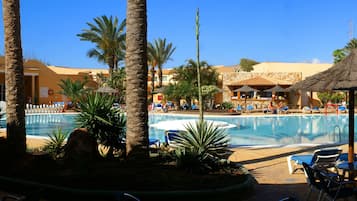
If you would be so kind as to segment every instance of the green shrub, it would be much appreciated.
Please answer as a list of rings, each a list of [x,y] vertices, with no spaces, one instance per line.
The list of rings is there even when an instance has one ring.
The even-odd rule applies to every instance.
[[[222,105],[222,109],[228,110],[233,108],[234,106],[232,102],[223,102]]]
[[[50,133],[48,136],[49,138],[50,139],[46,140],[46,143],[44,147],[44,151],[48,152],[54,160],[55,159],[59,159],[63,157],[64,151],[65,142],[68,135],[67,133],[63,133],[61,128],[57,128],[59,129],[53,131],[51,135]]]
[[[187,131],[179,133],[175,139],[175,147],[177,147],[175,151],[177,159],[177,164],[178,166],[193,172],[207,172],[217,170],[219,166],[221,159],[228,151],[228,143],[229,141],[228,136],[224,129],[219,128],[214,126],[213,123],[207,123],[206,121],[198,122],[194,125],[189,125],[186,127]]]
[[[97,93],[90,93],[83,99],[79,103],[81,111],[76,120],[80,125],[80,127],[88,128],[88,132],[96,138],[98,143],[109,147],[107,157],[113,157],[114,152],[121,150],[122,152],[125,148],[125,144],[126,120],[126,116],[118,109],[112,107],[114,100],[113,96],[105,95]]]
[[[324,106],[328,101],[331,101],[333,103],[338,103],[345,99],[345,97],[344,93],[338,92],[321,92],[317,93],[318,97],[321,101]]]

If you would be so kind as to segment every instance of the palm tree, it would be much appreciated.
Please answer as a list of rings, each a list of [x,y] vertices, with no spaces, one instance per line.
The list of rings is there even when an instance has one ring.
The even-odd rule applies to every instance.
[[[6,106],[7,122],[7,139],[14,155],[24,155],[26,151],[26,141],[25,118],[25,108],[24,75],[22,50],[21,41],[20,7],[19,0],[3,0],[3,18],[5,30],[5,73],[7,108]]]
[[[198,94],[197,66],[197,62],[191,59],[187,61],[187,64],[174,69],[173,72],[174,72],[173,79],[177,84],[177,89],[186,89],[184,90],[178,90],[181,95],[181,97],[186,99],[186,103],[190,106],[192,98],[200,96]],[[200,70],[201,82],[201,86],[210,85],[216,85],[218,78],[218,74],[215,69],[210,66],[206,61],[200,61]]]
[[[68,79],[61,79],[61,82],[58,84],[62,90],[59,93],[66,96],[71,99],[71,100],[76,107],[80,99],[85,93],[87,91],[85,88],[85,84],[87,83],[87,79],[85,78],[83,82],[78,80],[74,81],[70,80],[72,79],[66,78]]]
[[[134,159],[139,158],[149,158],[148,122],[147,99],[147,80],[148,76],[147,74],[148,70],[147,65],[147,31],[146,0],[127,0],[127,26],[126,49],[126,85],[127,121],[126,146],[127,156]]]
[[[150,70],[152,78],[152,92],[154,88],[154,69],[156,65],[158,68],[159,83],[158,87],[162,87],[162,70],[163,64],[164,64],[168,61],[175,50],[176,48],[170,43],[166,44],[166,39],[162,39],[160,38],[156,40],[155,39],[154,44],[149,43],[148,46],[148,56],[149,62],[151,66],[151,70]]]
[[[106,16],[102,16],[94,18],[94,24],[88,22],[89,29],[84,29],[81,34],[77,34],[78,37],[80,37],[80,40],[92,42],[96,44],[96,47],[88,51],[87,55],[90,57],[96,57],[100,63],[101,62],[108,64],[109,68],[110,76],[113,71],[118,69],[119,62],[124,60],[125,56],[125,39],[126,35],[124,31],[126,24],[126,20],[123,20],[118,26],[118,18],[110,16],[109,18]]]
[[[346,53],[344,49],[337,49],[333,52],[334,62],[335,63],[337,63],[341,61],[346,57]]]
[[[345,46],[344,48],[340,49],[336,49],[333,53],[334,59],[334,63],[337,63],[341,61],[350,54],[351,50],[357,48],[357,40],[356,38],[352,38]]]

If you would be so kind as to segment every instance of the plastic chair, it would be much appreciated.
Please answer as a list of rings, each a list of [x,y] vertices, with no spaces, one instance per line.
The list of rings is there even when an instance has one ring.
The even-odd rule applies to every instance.
[[[242,112],[242,108],[241,105],[238,105],[236,108],[236,112],[242,113],[240,112]]]
[[[306,163],[304,161],[302,164],[306,176],[306,180],[309,187],[309,191],[307,195],[306,200],[308,200],[309,199],[312,192],[313,191],[315,191],[319,193],[318,199],[319,201],[322,197],[322,193],[323,195],[321,184],[319,180],[316,176],[316,170],[315,170]]]
[[[313,154],[303,155],[292,155],[287,157],[287,161],[290,175],[297,171],[295,170],[301,169],[302,163],[306,163],[311,167],[319,169],[336,168],[336,162],[338,159],[342,151],[342,149],[338,148],[327,148],[323,149],[315,150]]]
[[[354,188],[355,185],[355,181],[345,181],[339,177],[333,176],[332,176],[328,173],[320,171],[317,171],[316,174],[320,182],[321,186],[321,192],[323,195],[324,200],[328,199],[329,200],[334,201],[338,199],[345,198],[354,197],[356,192]]]
[[[248,105],[247,107],[247,111],[250,112],[253,110],[254,110],[254,106],[252,105]]]

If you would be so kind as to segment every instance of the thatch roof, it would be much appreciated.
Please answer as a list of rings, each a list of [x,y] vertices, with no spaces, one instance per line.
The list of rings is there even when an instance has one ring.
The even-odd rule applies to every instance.
[[[233,90],[233,92],[245,92],[260,91],[258,90],[253,88],[246,85],[243,86],[243,87]]]
[[[286,92],[290,90],[284,88],[279,85],[276,85],[272,88],[264,90],[264,92]]]
[[[268,78],[259,76],[255,76],[255,77],[244,80],[233,82],[227,85],[230,86],[241,86],[245,85],[254,86],[273,86],[279,83],[280,84],[286,85],[290,85],[292,84],[283,80],[277,80],[272,78]]]
[[[351,51],[351,52],[345,59],[326,70],[312,76],[307,77],[306,79],[301,81],[297,83],[288,89],[296,90],[301,89],[313,91],[325,91],[340,90],[357,89],[357,49],[356,49]]]

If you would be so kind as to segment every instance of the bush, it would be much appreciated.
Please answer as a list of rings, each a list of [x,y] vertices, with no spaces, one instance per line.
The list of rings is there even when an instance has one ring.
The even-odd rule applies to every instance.
[[[222,108],[226,110],[232,109],[234,106],[232,102],[223,102],[222,104]]]
[[[332,103],[338,103],[345,99],[345,95],[343,93],[337,92],[332,93],[330,92],[321,92],[317,94],[319,99],[320,99],[323,105],[325,105],[328,101],[332,101]]]
[[[114,152],[125,149],[125,144],[126,120],[126,116],[118,109],[112,107],[114,100],[113,96],[104,95],[97,93],[91,93],[86,96],[85,99],[82,99],[79,104],[81,109],[81,111],[76,120],[80,125],[82,127],[88,129],[88,132],[96,138],[97,142],[105,146],[109,147],[109,151],[107,157],[114,157]]]
[[[219,166],[222,156],[228,152],[228,143],[229,141],[228,136],[224,129],[219,128],[214,126],[213,123],[208,123],[205,121],[201,121],[203,122],[198,122],[194,125],[188,125],[185,132],[180,132],[175,139],[175,146],[177,147],[175,151],[176,155],[177,163],[178,167],[186,169],[193,172],[205,173],[219,169]]]
[[[64,148],[66,139],[68,135],[67,133],[63,133],[61,128],[57,128],[59,129],[53,131],[52,134],[48,135],[49,139],[45,141],[47,142],[46,143],[44,147],[44,151],[48,152],[54,160],[59,159],[63,157],[64,153]]]

